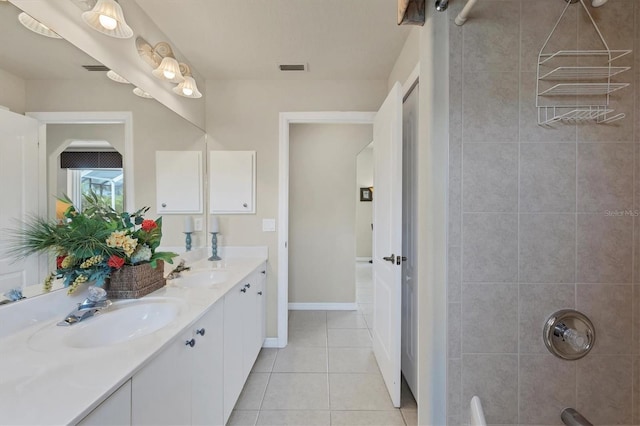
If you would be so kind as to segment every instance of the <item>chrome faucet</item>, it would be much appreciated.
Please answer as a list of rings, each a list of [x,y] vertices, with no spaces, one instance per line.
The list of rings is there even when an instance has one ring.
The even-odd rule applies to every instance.
[[[185,266],[185,261],[184,259],[180,261],[180,262],[167,276],[166,278],[170,280],[178,278],[182,275],[179,274],[184,271],[188,271],[192,268]]]
[[[76,309],[75,309],[66,316],[64,320],[61,321],[56,325],[61,326],[69,326],[82,321],[95,315],[104,309],[108,308],[113,303],[107,299],[106,291],[103,289],[95,286],[89,288],[89,296],[83,302],[78,304]]]

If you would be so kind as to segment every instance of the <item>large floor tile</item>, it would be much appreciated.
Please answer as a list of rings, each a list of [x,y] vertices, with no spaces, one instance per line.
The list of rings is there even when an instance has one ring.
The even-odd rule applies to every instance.
[[[268,373],[272,371],[278,349],[274,348],[262,348],[256,360],[252,369],[252,372]]]
[[[235,409],[240,410],[255,410],[260,409],[261,405],[269,379],[269,373],[251,373],[248,378],[236,404]]]
[[[380,374],[329,374],[331,410],[393,410],[394,408],[382,378]]]
[[[403,376],[401,383],[401,408],[404,410],[417,410],[417,404],[413,394],[406,381]]]
[[[259,411],[255,410],[233,410],[233,411],[227,423],[227,426],[255,426],[257,419]]]
[[[294,310],[289,312],[289,327],[290,329],[294,328],[299,329],[325,327],[326,325],[326,311],[314,311]]]
[[[305,347],[300,347],[292,346],[281,349],[278,351],[273,370],[275,372],[310,373],[327,373],[327,348]]]
[[[353,329],[368,328],[363,315],[357,311],[329,311],[327,314],[327,327],[330,329]]]
[[[417,414],[417,410],[402,409],[400,410],[404,419],[406,426],[417,426],[418,424]]]
[[[259,415],[257,425],[274,426],[286,425],[297,426],[303,425],[308,426],[328,426],[331,424],[330,413],[329,411],[320,411],[298,410],[293,411],[285,410],[262,410]]]
[[[301,329],[289,329],[289,346],[306,347],[326,347],[327,343],[327,332],[326,328],[305,328]]]
[[[327,378],[327,374],[309,373],[272,373],[262,405],[262,410],[317,410],[315,409],[325,410],[329,408],[329,404]]]
[[[370,373],[374,374],[379,372],[378,366],[376,362],[375,357],[371,348],[329,348],[329,372],[334,373]]]
[[[328,343],[329,347],[372,347],[371,338],[368,329],[328,329]]]
[[[331,425],[338,426],[404,426],[405,423],[399,410],[394,410],[392,411],[331,411]]]

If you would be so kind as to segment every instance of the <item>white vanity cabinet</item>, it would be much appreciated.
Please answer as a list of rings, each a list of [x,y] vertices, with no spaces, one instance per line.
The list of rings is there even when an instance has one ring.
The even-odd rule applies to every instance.
[[[77,424],[80,426],[122,426],[131,424],[131,392],[132,388],[131,380],[129,380],[119,388],[83,419]]]
[[[219,425],[223,424],[222,385],[222,352],[220,348],[223,331],[223,302],[219,301],[192,327],[183,333],[146,366],[132,378],[132,425],[175,425],[200,424]]]
[[[224,301],[224,418],[226,423],[234,407],[256,359],[265,340],[265,302],[266,298],[265,281],[262,277],[262,271],[266,269],[263,264],[226,294]]]

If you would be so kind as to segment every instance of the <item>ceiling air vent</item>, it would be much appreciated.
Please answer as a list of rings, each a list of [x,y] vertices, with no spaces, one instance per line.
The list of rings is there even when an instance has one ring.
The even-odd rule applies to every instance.
[[[107,67],[103,65],[82,65],[82,67],[86,69],[88,71],[94,71],[103,72],[111,70]]]
[[[279,64],[278,66],[281,72],[282,71],[307,71],[307,65],[305,64]]]

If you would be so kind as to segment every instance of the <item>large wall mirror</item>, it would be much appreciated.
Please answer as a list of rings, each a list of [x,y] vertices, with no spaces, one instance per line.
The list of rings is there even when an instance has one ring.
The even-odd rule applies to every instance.
[[[19,22],[20,10],[10,3],[0,1],[0,27],[7,42],[0,45],[0,105],[4,110],[2,119],[27,115],[39,121],[38,135],[41,145],[38,155],[30,160],[28,167],[22,167],[26,183],[15,180],[14,185],[3,185],[0,194],[3,199],[13,196],[22,201],[37,186],[38,206],[23,214],[36,214],[56,220],[56,198],[65,194],[76,200],[89,186],[113,201],[114,208],[130,210],[144,206],[152,207],[148,215],[155,216],[155,150],[194,150],[206,153],[206,139],[204,131],[154,100],[136,96],[131,85],[111,81],[101,64],[63,39],[46,37],[29,30]],[[51,259],[33,257],[18,262],[6,255],[7,241],[0,238],[0,305],[9,300],[5,294],[11,289],[20,289],[27,298],[41,293],[41,281],[52,268]],[[163,246],[178,247],[184,243],[183,217],[166,215],[163,219]],[[0,158],[16,158],[20,153],[13,142],[0,131]],[[14,227],[21,210],[0,209],[0,229]],[[195,235],[194,247],[206,245],[206,236]]]

